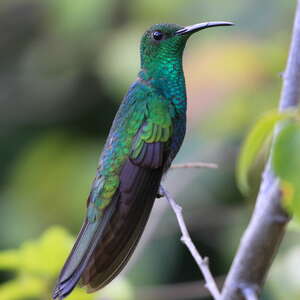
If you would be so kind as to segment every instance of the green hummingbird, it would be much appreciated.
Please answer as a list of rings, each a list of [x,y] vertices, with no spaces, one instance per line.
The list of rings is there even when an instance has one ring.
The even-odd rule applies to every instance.
[[[87,214],[74,246],[61,272],[56,286],[53,293],[53,298],[63,299],[71,292],[78,282],[83,286],[87,288],[87,292],[93,292],[102,288],[118,275],[130,258],[141,236],[146,224],[155,199],[158,194],[160,184],[163,174],[167,171],[180,148],[184,138],[186,129],[186,110],[187,104],[185,82],[182,64],[183,51],[189,37],[194,33],[207,28],[218,26],[231,26],[232,22],[206,22],[184,27],[174,24],[156,24],[149,28],[142,37],[140,46],[141,68],[136,81],[131,85],[120,106],[114,120],[101,156],[96,174],[87,203]]]

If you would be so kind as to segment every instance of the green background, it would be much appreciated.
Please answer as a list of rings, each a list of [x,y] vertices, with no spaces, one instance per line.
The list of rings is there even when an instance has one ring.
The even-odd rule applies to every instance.
[[[139,67],[139,40],[144,31],[152,24],[166,22],[188,25],[205,21],[234,21],[235,27],[214,28],[195,34],[187,44],[184,61],[188,98],[188,127],[186,139],[176,161],[181,162],[202,161],[218,163],[219,169],[171,170],[166,179],[168,190],[184,208],[184,215],[196,245],[202,254],[209,257],[213,273],[221,283],[230,265],[240,237],[249,219],[253,206],[264,158],[260,157],[252,169],[250,195],[247,200],[238,191],[235,178],[236,159],[242,142],[255,121],[265,112],[277,106],[281,85],[281,74],[284,70],[296,1],[178,0],[71,0],[1,0],[0,5],[0,243],[0,300],[27,300],[48,299],[58,271],[72,244],[69,234],[75,236],[79,230],[85,211],[85,203],[98,162],[98,158],[115,113],[130,83],[135,80]],[[87,297],[81,291],[75,299],[148,299],[210,299],[198,296],[206,292],[199,281],[203,279],[190,255],[180,242],[179,230],[174,216],[163,199],[159,199],[150,219],[149,225],[137,251],[122,277],[124,281],[115,281],[115,287],[101,293]],[[292,225],[267,281],[263,299],[300,299],[300,254],[298,229]]]

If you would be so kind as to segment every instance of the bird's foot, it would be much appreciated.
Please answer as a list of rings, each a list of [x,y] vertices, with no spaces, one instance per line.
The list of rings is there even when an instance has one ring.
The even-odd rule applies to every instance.
[[[156,195],[156,198],[161,198],[165,196],[164,190],[163,190],[161,186],[160,186],[158,191]]]

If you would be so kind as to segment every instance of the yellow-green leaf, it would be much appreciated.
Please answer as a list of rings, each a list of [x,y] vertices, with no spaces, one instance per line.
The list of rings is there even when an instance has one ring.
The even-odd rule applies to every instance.
[[[12,250],[0,251],[0,270],[11,270],[15,271],[15,278],[4,283],[0,284],[0,300],[14,300],[37,299],[50,299],[52,291],[60,271],[73,244],[74,240],[65,229],[57,226],[47,229],[41,237],[35,240],[26,241],[17,249]],[[129,300],[134,298],[133,294],[133,290],[129,282],[124,279],[118,279],[103,290],[97,293],[87,294],[85,289],[75,287],[68,299],[73,300],[91,300],[100,299]]]
[[[28,276],[23,276],[11,281],[0,285],[0,296],[1,300],[13,300],[34,299],[32,298],[40,299],[40,296],[47,293],[47,282],[41,278],[39,278]]]
[[[237,165],[237,180],[239,187],[242,192],[246,194],[249,190],[248,175],[251,167],[262,148],[267,139],[272,133],[277,122],[289,118],[296,114],[291,112],[287,113],[282,113],[275,111],[271,111],[263,116],[254,126],[248,135],[248,136],[242,146]]]
[[[300,221],[300,150],[300,121],[293,120],[286,123],[278,135],[274,143],[274,148],[272,156],[272,165],[275,173],[281,181],[281,186],[283,198],[283,203],[288,210]]]

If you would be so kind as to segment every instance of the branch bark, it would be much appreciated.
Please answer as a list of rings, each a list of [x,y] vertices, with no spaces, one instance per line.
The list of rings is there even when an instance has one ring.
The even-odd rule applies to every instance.
[[[289,220],[288,216],[281,206],[281,194],[279,182],[272,170],[271,162],[269,157],[263,175],[260,190],[257,199],[255,208],[249,224],[241,240],[237,253],[225,282],[221,297],[222,300],[227,300],[258,299],[267,273],[285,232],[286,225]],[[300,0],[298,0],[290,49],[286,70],[283,76],[283,84],[279,106],[280,111],[296,108],[299,104],[300,88]],[[280,126],[276,126],[275,135],[280,131]]]

